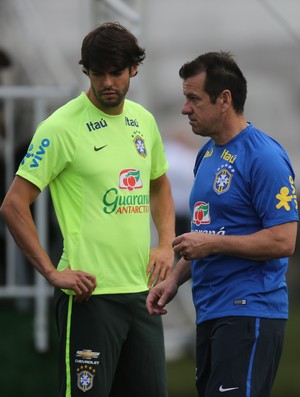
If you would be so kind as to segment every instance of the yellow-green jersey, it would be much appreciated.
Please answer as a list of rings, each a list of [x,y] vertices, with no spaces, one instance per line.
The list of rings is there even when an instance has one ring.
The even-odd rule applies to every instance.
[[[166,172],[168,167],[160,134],[154,118],[143,106],[126,99],[122,115],[111,116],[102,112],[90,102],[85,93],[82,94],[57,110],[48,118],[39,125],[26,154],[16,174],[37,186],[41,191],[49,185],[53,203],[64,241],[64,249],[57,269],[62,270],[68,266],[72,269],[86,271],[96,276],[97,282],[96,294],[133,293],[147,290],[147,281],[146,268],[149,260],[150,240],[150,180],[158,178]]]

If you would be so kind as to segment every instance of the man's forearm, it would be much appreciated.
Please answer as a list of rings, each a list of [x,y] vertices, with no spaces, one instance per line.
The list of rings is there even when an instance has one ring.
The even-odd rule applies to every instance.
[[[188,261],[183,258],[181,258],[175,265],[169,277],[173,277],[178,287],[185,283],[187,281],[191,278],[191,270],[190,261]]]
[[[24,206],[24,207],[15,206],[11,201],[4,203],[1,208],[1,214],[10,232],[19,248],[33,266],[48,280],[49,276],[55,269],[49,257],[40,244],[36,228],[33,221],[30,208]]]
[[[152,181],[151,186],[151,210],[152,218],[156,228],[158,234],[159,244],[161,246],[171,246],[172,243],[175,237],[175,212],[173,199],[172,197],[170,184],[166,176],[164,175],[156,181]]]

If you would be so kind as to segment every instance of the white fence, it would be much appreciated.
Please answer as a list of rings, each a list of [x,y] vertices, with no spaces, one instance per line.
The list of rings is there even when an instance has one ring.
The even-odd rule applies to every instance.
[[[20,278],[18,272],[21,271],[20,255],[15,243],[7,229],[5,230],[5,245],[6,257],[0,259],[5,270],[5,281],[4,285],[0,285],[0,299],[14,298],[18,299],[27,298],[34,298],[34,334],[35,348],[40,352],[45,352],[48,348],[48,334],[49,330],[48,323],[49,298],[53,296],[53,289],[38,272],[34,271],[34,282],[30,285],[20,283]],[[1,184],[5,179],[5,191],[7,191],[14,177],[16,166],[14,162],[16,141],[15,121],[17,110],[16,102],[20,99],[27,101],[31,101],[33,105],[33,132],[36,125],[41,121],[48,116],[49,102],[55,100],[66,100],[74,95],[74,91],[68,88],[54,87],[40,87],[12,86],[10,87],[0,87],[0,99],[4,105],[4,129],[5,133],[4,142],[4,157],[5,175],[1,177]],[[40,196],[35,205],[34,212],[34,216],[40,239],[42,245],[47,251],[49,246],[48,225],[48,190],[46,189]]]

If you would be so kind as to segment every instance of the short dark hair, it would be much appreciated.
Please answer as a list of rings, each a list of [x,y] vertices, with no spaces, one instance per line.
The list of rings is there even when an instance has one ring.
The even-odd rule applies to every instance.
[[[126,68],[141,64],[146,56],[144,48],[140,47],[136,37],[118,22],[107,22],[102,24],[87,34],[82,43],[81,54],[81,59],[79,62],[83,67],[84,71],[93,68],[97,70],[106,70],[112,67],[118,70],[122,70]]]
[[[204,88],[207,93],[210,97],[212,103],[214,103],[221,92],[227,89],[231,92],[234,110],[238,113],[243,113],[247,94],[247,82],[243,74],[233,58],[232,54],[228,52],[219,51],[221,52],[209,52],[201,55],[194,59],[193,61],[185,63],[179,70],[179,74],[182,79],[186,79],[194,76],[202,72],[206,72],[206,76]]]

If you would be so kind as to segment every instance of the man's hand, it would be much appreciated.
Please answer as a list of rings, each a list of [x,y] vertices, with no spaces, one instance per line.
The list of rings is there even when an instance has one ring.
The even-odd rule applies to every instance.
[[[90,298],[92,294],[96,287],[96,280],[95,276],[85,272],[77,270],[72,270],[68,267],[61,271],[56,270],[48,277],[48,281],[54,286],[58,288],[67,289],[74,291],[76,296],[75,301],[79,302],[86,301]]]
[[[185,233],[175,238],[172,244],[175,252],[180,255],[186,260],[190,260],[198,258],[204,258],[213,253],[213,242],[220,238],[222,236],[218,236],[209,234],[190,232],[189,233]]]
[[[153,314],[162,315],[167,313],[167,309],[164,309],[165,305],[171,301],[176,295],[178,290],[178,286],[175,279],[172,274],[168,278],[161,282],[150,290],[146,302],[146,306],[149,314]]]
[[[146,272],[149,277],[148,284],[149,289],[156,284],[160,283],[161,281],[165,280],[170,273],[174,262],[174,252],[172,247],[156,247],[151,250],[149,262],[147,267]]]

